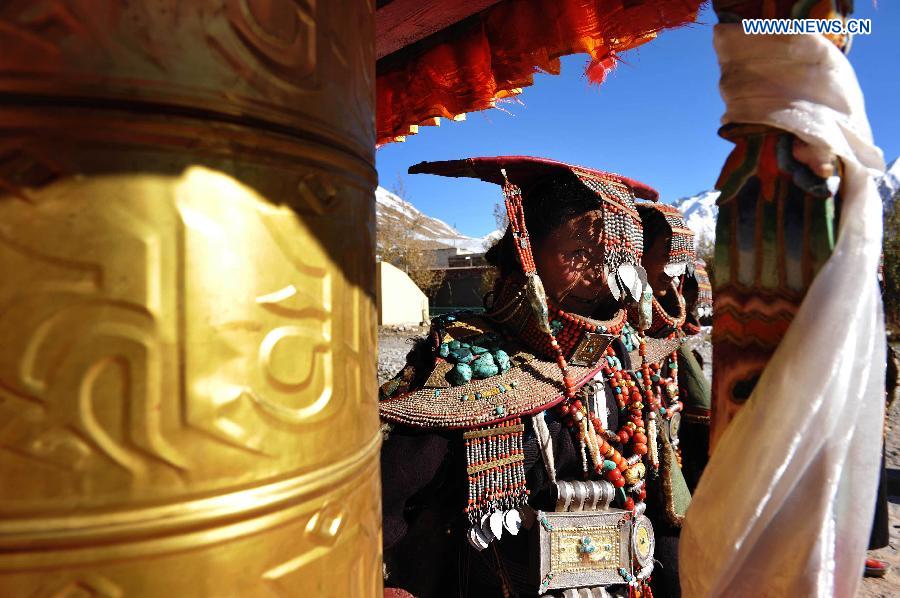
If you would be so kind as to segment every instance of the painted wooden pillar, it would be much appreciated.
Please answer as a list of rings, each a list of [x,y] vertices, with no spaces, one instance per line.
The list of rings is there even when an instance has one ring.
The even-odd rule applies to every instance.
[[[0,4],[0,596],[371,596],[382,592],[374,322],[374,9],[372,1],[274,0],[10,0]]]
[[[720,190],[713,279],[714,310],[713,323],[713,390],[710,449],[749,396],[759,377],[783,337],[817,272],[830,256],[834,245],[841,197],[830,192],[825,183],[791,155],[795,136],[770,127],[737,123],[723,127],[718,134],[736,145],[727,159],[715,188]],[[738,22],[743,18],[839,18],[850,13],[849,2],[842,0],[713,0],[720,23]],[[840,47],[845,41],[837,36],[831,40]]]

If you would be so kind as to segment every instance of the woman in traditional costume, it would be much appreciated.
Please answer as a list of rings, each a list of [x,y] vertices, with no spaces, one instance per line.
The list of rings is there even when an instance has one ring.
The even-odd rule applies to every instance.
[[[699,335],[702,331],[702,326],[710,325],[712,314],[712,289],[705,261],[697,257],[694,263],[693,276],[686,276],[682,285],[682,292],[686,306],[686,321],[682,328],[686,335]]]
[[[711,350],[710,337],[702,335],[702,326],[710,323],[712,315],[712,293],[710,281],[704,260],[697,258],[695,262],[693,276],[685,276],[681,287],[686,307],[686,320],[681,330],[686,334],[685,347],[697,363],[688,363],[686,358],[679,360],[679,383],[684,409],[681,415],[680,444],[682,456],[682,470],[689,488],[693,492],[707,464],[709,452],[709,431],[711,407],[711,391],[708,378],[705,374],[703,357],[700,348],[703,343]]]
[[[411,167],[410,172],[475,178],[502,185],[510,223],[504,237],[487,255],[500,271],[484,315],[456,314],[434,318],[429,336],[414,346],[401,373],[381,387],[380,414],[389,429],[382,450],[384,540],[387,586],[406,590],[417,596],[456,595],[555,595],[678,596],[677,526],[689,500],[666,429],[658,426],[666,411],[652,390],[654,372],[678,342],[642,339],[628,323],[626,305],[642,296],[646,278],[640,263],[643,241],[635,197],[655,201],[656,191],[621,176],[537,158],[499,157],[425,163]]]
[[[677,340],[677,347],[654,375],[655,387],[661,403],[667,406],[666,423],[678,449],[679,460],[687,486],[692,491],[696,486],[708,459],[709,413],[711,402],[710,385],[689,344],[684,342],[689,313],[687,302],[682,291],[689,280],[696,285],[694,234],[687,226],[680,211],[673,206],[659,203],[641,203],[637,205],[644,230],[644,249],[643,262],[651,289],[650,308],[641,323],[642,333],[657,339]]]

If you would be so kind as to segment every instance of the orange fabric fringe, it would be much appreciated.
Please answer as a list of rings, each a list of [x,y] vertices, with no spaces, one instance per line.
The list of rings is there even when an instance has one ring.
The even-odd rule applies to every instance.
[[[427,39],[414,50],[407,49],[382,61],[377,67],[376,90],[377,107],[376,128],[378,145],[400,140],[407,135],[415,133],[418,125],[437,124],[436,117],[453,118],[466,113],[494,107],[497,100],[517,94],[522,87],[532,85],[535,72],[560,73],[560,56],[585,52],[592,58],[586,74],[593,83],[601,83],[615,63],[617,54],[650,41],[661,30],[693,22],[702,0],[507,0],[450,29],[440,43],[430,46]]]

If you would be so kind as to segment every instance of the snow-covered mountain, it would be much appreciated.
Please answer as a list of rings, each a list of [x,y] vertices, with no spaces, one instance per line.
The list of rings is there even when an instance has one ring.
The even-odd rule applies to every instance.
[[[426,215],[410,203],[384,188],[380,186],[376,189],[376,223],[380,224],[392,220],[402,219],[407,222],[415,223],[419,226],[415,236],[423,240],[432,242],[434,248],[445,247],[454,247],[466,252],[481,253],[485,251],[487,242],[495,239],[500,235],[499,231],[495,231],[481,238],[470,237],[462,234],[451,226],[441,220]]]
[[[713,190],[714,191],[705,191],[693,196],[681,198],[671,203],[684,214],[687,226],[696,233],[695,241],[708,240],[712,242],[715,238],[715,228],[718,209],[716,202],[721,192]]]
[[[891,209],[891,203],[900,191],[900,158],[895,158],[887,167],[884,175],[876,180],[879,192],[885,207],[886,212]]]
[[[435,247],[455,247],[467,252],[480,253],[485,251],[489,244],[502,236],[502,231],[494,231],[481,238],[470,237],[462,234],[447,223],[424,214],[407,201],[379,186],[376,192],[377,219],[379,223],[390,219],[403,218],[421,223],[420,232],[416,235],[425,240],[432,241]],[[721,192],[714,190],[700,192],[693,196],[678,199],[671,203],[683,213],[688,227],[695,232],[697,242],[704,240],[714,241],[716,220],[718,213],[716,202]],[[900,158],[896,158],[888,165],[884,175],[875,181],[887,209],[891,200],[900,190]]]

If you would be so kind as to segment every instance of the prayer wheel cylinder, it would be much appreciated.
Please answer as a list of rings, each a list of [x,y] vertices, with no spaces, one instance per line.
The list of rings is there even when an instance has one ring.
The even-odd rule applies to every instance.
[[[374,324],[374,23],[372,2],[320,0],[11,0],[0,5],[0,596],[372,596],[381,594],[380,482]]]

